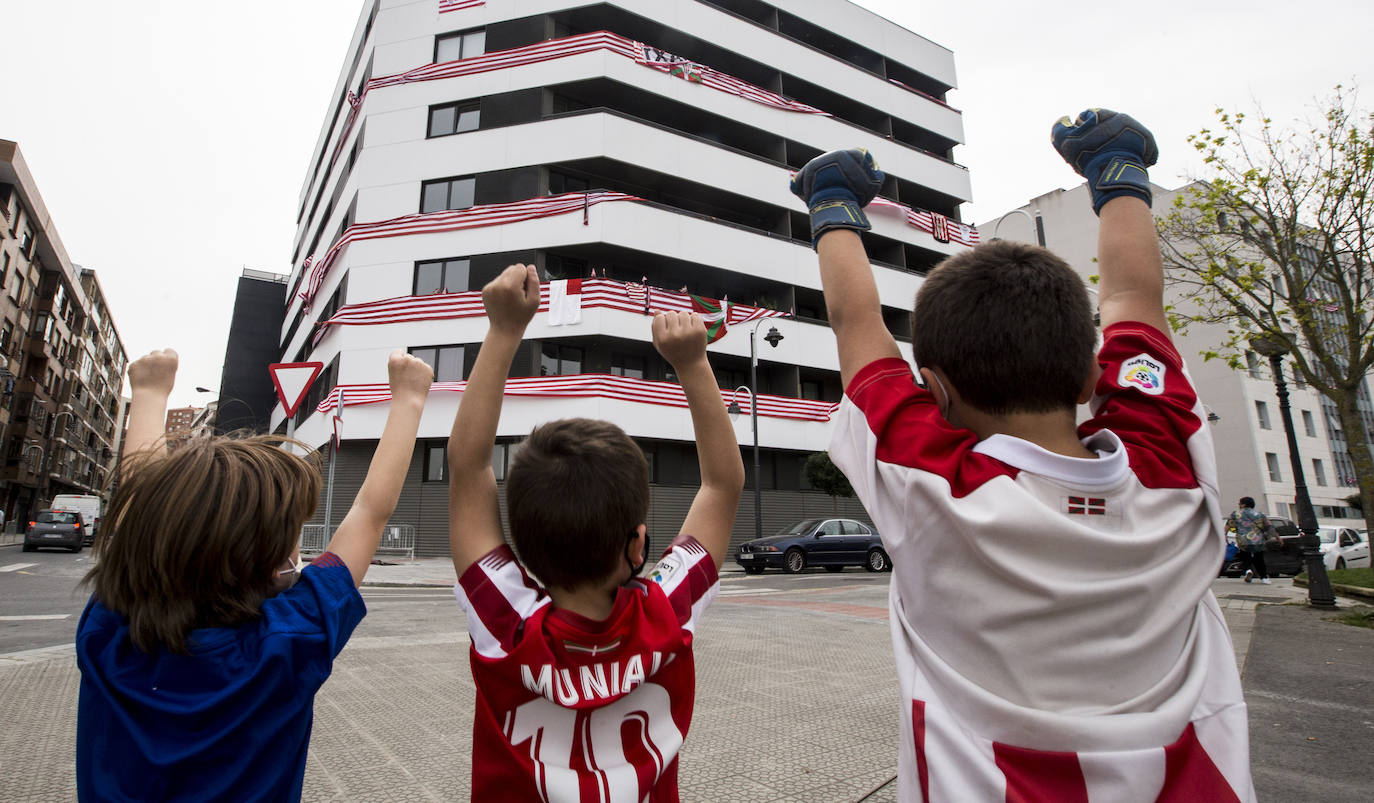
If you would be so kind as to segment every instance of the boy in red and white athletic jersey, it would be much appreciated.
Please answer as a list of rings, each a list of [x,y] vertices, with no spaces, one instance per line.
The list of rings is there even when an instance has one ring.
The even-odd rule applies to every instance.
[[[1246,713],[1229,635],[1210,587],[1224,550],[1213,448],[1201,405],[1170,335],[1163,305],[1163,276],[1146,169],[1158,156],[1152,135],[1129,116],[1099,109],[1056,123],[1051,138],[1061,154],[1088,182],[1098,215],[1102,344],[1094,359],[1096,338],[1087,293],[1069,266],[1044,248],[997,241],[949,258],[932,270],[916,295],[912,326],[913,353],[925,386],[920,388],[882,319],[876,285],[859,234],[870,227],[862,211],[884,181],[866,152],[855,150],[823,154],[797,173],[792,189],[809,205],[825,295],[846,391],[830,451],[874,519],[895,567],[890,593],[894,653],[903,697],[898,796],[901,801],[1253,801]],[[1075,429],[1076,405],[1091,401],[1092,418]]]
[[[535,267],[514,264],[482,290],[490,325],[463,396],[449,441],[451,549],[459,580],[454,590],[467,615],[476,698],[472,766],[472,800],[565,802],[678,801],[677,755],[690,724],[694,699],[693,634],[700,615],[714,598],[745,477],[739,449],[706,355],[706,328],[697,315],[668,311],[652,321],[653,342],[679,378],[692,416],[702,483],[678,535],[645,579],[638,577],[647,557],[648,466],[640,448],[616,424],[590,419],[567,419],[539,425],[523,443],[507,474],[508,523],[519,559],[504,542],[491,457],[508,369],[540,300]]]

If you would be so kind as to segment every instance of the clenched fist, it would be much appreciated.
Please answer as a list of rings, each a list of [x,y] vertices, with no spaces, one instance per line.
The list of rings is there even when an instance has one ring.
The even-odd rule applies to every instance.
[[[540,285],[536,269],[533,265],[510,265],[482,289],[482,299],[492,329],[521,335],[537,310],[540,302]]]
[[[700,316],[695,313],[669,311],[658,314],[652,322],[652,335],[654,346],[661,355],[681,373],[681,368],[697,360],[704,360],[706,355],[707,329]]]
[[[166,397],[172,390],[178,366],[178,355],[174,350],[166,349],[153,351],[130,364],[128,371],[131,392],[154,392]]]
[[[389,383],[393,399],[403,400],[417,398],[421,400],[426,398],[434,377],[433,371],[427,363],[401,349],[396,349],[389,355],[388,362]]]

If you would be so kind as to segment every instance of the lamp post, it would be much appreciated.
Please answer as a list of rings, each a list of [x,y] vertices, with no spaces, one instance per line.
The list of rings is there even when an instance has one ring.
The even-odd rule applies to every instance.
[[[1019,214],[1026,217],[1034,226],[1038,245],[1042,247],[1046,246],[1045,230],[1042,216],[1040,210],[1036,208],[1033,215],[1022,209],[1014,209],[1000,217],[995,223],[992,238],[993,241],[998,239],[997,233],[1002,222],[1008,217],[1015,214]]]
[[[758,432],[757,391],[758,386],[756,337],[759,326],[769,319],[763,318],[758,321],[751,330],[750,337],[751,367],[750,386],[741,386],[736,388],[727,412],[733,415],[738,415],[740,410],[737,400],[738,393],[742,390],[748,391],[751,399],[751,418],[753,437],[753,466],[755,539],[762,538],[760,450]],[[774,325],[763,338],[774,349],[785,338]]]
[[[1291,416],[1288,392],[1282,369],[1282,359],[1290,350],[1288,337],[1266,334],[1253,337],[1249,340],[1250,348],[1270,360],[1281,417],[1287,440],[1291,467],[1294,476],[1298,526],[1302,536],[1303,554],[1307,568],[1310,605],[1320,607],[1335,607],[1335,598],[1322,559],[1317,533],[1318,525],[1308,492]]]

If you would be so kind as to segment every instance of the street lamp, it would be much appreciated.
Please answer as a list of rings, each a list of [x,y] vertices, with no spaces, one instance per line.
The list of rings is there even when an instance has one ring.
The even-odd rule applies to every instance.
[[[1019,214],[1026,217],[1034,226],[1038,244],[1042,247],[1046,246],[1045,230],[1042,216],[1040,211],[1037,207],[1034,212],[1034,216],[1022,209],[1014,209],[1000,217],[995,223],[991,240],[998,240],[997,233],[1002,222],[1008,217],[1014,214]]]
[[[1318,525],[1308,492],[1291,416],[1288,391],[1282,370],[1282,359],[1290,350],[1290,342],[1287,336],[1264,334],[1250,338],[1249,343],[1252,350],[1269,358],[1271,365],[1282,421],[1287,440],[1291,466],[1294,476],[1298,526],[1302,534],[1303,553],[1307,568],[1310,605],[1320,607],[1335,607],[1335,598],[1322,560],[1317,533]]]
[[[759,320],[752,329],[750,335],[751,367],[750,386],[738,386],[726,411],[734,417],[741,412],[737,399],[740,390],[749,392],[751,400],[751,416],[753,435],[753,459],[755,539],[762,538],[760,450],[758,432],[757,391],[758,387],[756,337],[759,326],[769,319],[765,318]],[[785,338],[774,325],[763,338],[774,349]]]

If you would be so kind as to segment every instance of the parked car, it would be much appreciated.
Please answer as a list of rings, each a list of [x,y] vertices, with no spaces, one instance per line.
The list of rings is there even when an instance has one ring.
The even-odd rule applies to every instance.
[[[1327,570],[1368,567],[1371,565],[1370,549],[1366,533],[1353,528],[1341,527],[1320,527],[1318,533],[1321,543],[1320,547],[1324,564]]]
[[[891,570],[891,562],[876,530],[856,520],[835,518],[816,518],[802,521],[771,536],[746,542],[737,550],[736,561],[749,574],[758,574],[768,567],[779,568],[789,573],[797,573],[809,566],[824,566],[828,571],[837,572],[848,566],[862,566],[873,572]]]
[[[1296,524],[1290,519],[1270,515],[1269,520],[1280,536],[1281,546],[1277,548],[1271,547],[1265,550],[1266,569],[1271,577],[1286,575],[1295,576],[1305,570],[1301,544],[1301,534]],[[1243,574],[1241,555],[1235,545],[1234,536],[1228,533],[1228,545],[1220,572],[1221,576],[1237,577]]]
[[[52,510],[42,510],[30,522],[23,541],[22,551],[30,552],[40,548],[59,547],[78,553],[83,549],[84,532],[85,528],[82,514],[78,511]]]

